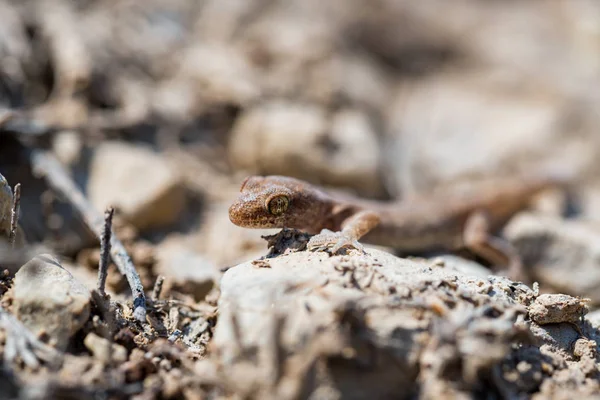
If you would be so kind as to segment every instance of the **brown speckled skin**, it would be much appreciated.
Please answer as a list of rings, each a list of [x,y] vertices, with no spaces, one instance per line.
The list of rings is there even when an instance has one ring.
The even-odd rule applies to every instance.
[[[294,228],[317,234],[323,229],[351,232],[356,240],[366,232],[355,235],[348,222],[361,211],[372,211],[380,220],[361,240],[367,243],[389,246],[405,252],[419,252],[440,249],[453,250],[464,246],[464,230],[469,218],[474,212],[484,211],[492,231],[498,230],[512,215],[527,206],[533,195],[543,189],[561,182],[551,177],[528,177],[520,179],[496,180],[466,192],[436,193],[426,197],[414,198],[392,203],[362,200],[331,195],[304,181],[282,176],[254,176],[247,179],[242,186],[240,196],[229,209],[229,215],[232,222],[237,225],[250,228]],[[287,211],[279,216],[270,215],[266,205],[271,197],[283,194],[290,199]],[[358,223],[355,217],[351,224]]]
[[[231,221],[238,226],[250,228],[294,228],[315,234],[326,228],[331,230],[338,231],[343,221],[357,211],[354,206],[344,210],[339,201],[307,182],[284,176],[253,176],[246,179],[242,185],[239,198],[229,207],[229,216]],[[272,215],[268,210],[268,203],[271,198],[282,195],[287,196],[289,200],[288,211],[278,216]]]

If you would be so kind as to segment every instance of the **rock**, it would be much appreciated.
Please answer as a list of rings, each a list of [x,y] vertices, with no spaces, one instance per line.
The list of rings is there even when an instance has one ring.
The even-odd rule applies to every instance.
[[[82,137],[76,131],[64,130],[66,131],[61,131],[52,137],[52,148],[54,153],[61,163],[65,165],[72,165],[76,163],[80,160],[83,144]]]
[[[195,84],[197,92],[201,93],[203,102],[233,104],[241,106],[256,99],[260,94],[260,90],[256,83],[257,79],[253,70],[241,52],[237,48],[220,43],[205,43],[188,48],[184,53],[180,73],[187,77],[187,80]]]
[[[589,297],[595,305],[600,303],[600,234],[594,224],[579,220],[565,220],[560,218],[527,212],[523,212],[515,216],[503,230],[503,234],[516,248],[523,262],[528,267],[527,274],[542,285],[575,296]]]
[[[463,274],[449,263],[433,262],[412,262],[369,248],[365,255],[352,254],[331,257],[325,253],[297,252],[236,266],[226,271],[221,280],[220,314],[213,343],[219,358],[238,387],[273,387],[276,398],[293,398],[299,391],[308,397],[326,392],[345,398],[404,398],[420,390],[434,396],[440,381],[447,390],[453,385],[442,374],[444,365],[462,365],[452,372],[461,375],[469,387],[476,387],[478,375],[487,373],[510,353],[519,331],[514,324],[518,315],[525,312],[524,304],[533,299],[534,293],[527,287],[504,278]],[[309,376],[316,377],[311,380],[302,380]]]
[[[99,336],[93,333],[88,333],[84,340],[84,344],[88,350],[92,353],[95,358],[105,363],[112,362],[119,364],[121,364],[127,361],[127,350],[122,346],[115,343],[111,343],[106,339]]]
[[[260,80],[265,93],[266,97],[289,98],[303,98],[303,94],[310,85],[308,81],[310,72],[313,66],[332,53],[335,43],[332,36],[331,19],[326,17],[323,13],[314,13],[307,15],[290,3],[284,6],[276,5],[249,23],[245,29],[240,41],[243,50],[255,64],[261,73]]]
[[[168,118],[191,119],[202,113],[207,104],[223,104],[241,106],[253,101],[261,94],[254,71],[238,49],[232,46],[215,42],[213,43],[197,43],[184,50],[175,62],[178,67],[173,78],[161,83],[153,99],[155,108],[164,116]]]
[[[600,330],[600,310],[594,310],[586,315],[586,320],[589,321],[592,326],[593,327],[598,330],[599,328]]]
[[[306,97],[323,105],[336,107],[340,101],[371,112],[370,115],[377,114],[386,108],[393,93],[394,86],[389,77],[381,66],[371,58],[365,55],[360,55],[350,52],[340,54],[333,54],[309,72],[305,85]]]
[[[426,192],[439,185],[473,178],[514,174],[520,171],[538,171],[546,168],[568,168],[568,172],[591,168],[598,156],[597,145],[589,145],[599,141],[589,117],[585,116],[585,108],[572,106],[561,97],[520,81],[503,81],[478,72],[467,74],[445,74],[427,79],[398,91],[398,95],[389,109],[388,138],[386,164],[393,176],[390,180],[394,194]],[[541,149],[538,143],[545,143]]]
[[[185,206],[185,192],[179,176],[167,161],[146,147],[130,145],[122,142],[105,142],[97,147],[91,161],[89,180],[87,186],[87,190],[90,200],[99,210],[103,210],[110,206],[117,207],[124,217],[136,227],[141,230],[164,227],[177,221]]]
[[[538,296],[529,308],[529,315],[532,320],[541,325],[555,323],[561,323],[565,322],[577,324],[581,321],[583,317],[588,311],[586,302],[581,299],[562,294],[543,294]]]
[[[373,125],[366,114],[356,109],[342,109],[332,116],[330,129],[327,138],[330,147],[327,167],[321,174],[325,182],[332,185],[349,187],[360,190],[362,194],[372,196],[382,193],[382,183],[379,178],[380,160],[379,146]]]
[[[469,260],[450,254],[443,254],[429,260],[431,263],[440,267],[449,267],[451,271],[455,271],[463,275],[472,276],[484,279],[491,275],[491,271],[487,268],[473,261]]]
[[[277,398],[319,397],[360,399],[373,398],[410,398],[412,392],[426,398],[469,398],[483,388],[497,391],[507,398],[523,398],[572,374],[583,387],[587,377],[596,376],[598,332],[587,329],[589,337],[581,337],[581,331],[588,322],[580,323],[587,306],[581,299],[559,294],[539,296],[527,286],[499,276],[484,276],[479,269],[452,259],[412,261],[373,249],[366,249],[366,255],[353,251],[345,255],[331,256],[321,252],[285,252],[279,256],[241,264],[229,269],[221,279],[218,321],[213,342],[217,360],[227,372],[227,381],[241,393],[251,389],[258,397]]]
[[[379,151],[377,139],[373,128],[368,118],[358,110],[350,109],[341,110],[329,118],[323,109],[314,105],[280,101],[276,101],[251,108],[242,114],[233,127],[229,148],[229,158],[236,167],[254,174],[264,174],[287,175],[331,185],[344,185],[355,189],[366,195],[380,194],[383,186],[379,177]]]
[[[236,192],[230,199],[212,205],[207,211],[198,232],[193,239],[193,250],[202,254],[213,263],[221,267],[229,267],[253,258],[257,258],[266,254],[267,250],[266,242],[260,237],[278,232],[273,229],[243,229],[231,223],[228,214],[228,208],[240,192]]]
[[[597,177],[593,177],[593,181],[589,182],[582,186],[576,195],[578,196],[581,213],[579,217],[585,220],[596,222],[596,223],[600,221],[600,181],[597,180]]]
[[[35,257],[23,266],[16,274],[14,284],[14,308],[16,316],[35,334],[39,335],[43,333],[49,337],[50,344],[60,349],[65,349],[69,343],[70,338],[87,322],[90,311],[90,292],[67,271],[59,263],[52,255],[43,254]]]
[[[200,254],[191,249],[179,240],[173,239],[166,243],[162,243],[156,250],[157,263],[155,267],[158,274],[165,277],[165,292],[170,288],[175,289],[183,293],[191,294],[196,301],[202,301],[215,284],[219,278],[220,274],[215,264],[210,261]]]
[[[326,114],[318,107],[311,105],[289,103],[279,101],[253,107],[241,114],[232,129],[229,150],[229,155],[232,162],[236,167],[254,172],[293,175],[301,164],[309,168],[313,165],[320,165],[323,156],[314,151],[319,139],[325,136],[327,125]],[[292,157],[298,161],[294,163],[288,162]]]

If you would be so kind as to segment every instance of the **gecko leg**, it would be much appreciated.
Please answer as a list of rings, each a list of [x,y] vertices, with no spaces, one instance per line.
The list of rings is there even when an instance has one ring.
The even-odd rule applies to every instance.
[[[329,249],[332,254],[336,253],[342,248],[353,248],[364,252],[363,247],[358,240],[380,223],[380,218],[377,213],[365,210],[355,214],[349,218],[345,220],[341,227],[341,231],[335,232],[325,229],[318,234],[312,237],[307,244],[307,248],[311,251],[315,251]]]
[[[499,237],[493,236],[489,233],[490,229],[489,219],[486,213],[481,210],[472,214],[468,219],[465,226],[463,234],[464,243],[467,248],[489,261],[494,265],[503,265],[507,267],[509,277],[514,280],[521,280],[524,278],[522,262],[515,248],[507,241]]]

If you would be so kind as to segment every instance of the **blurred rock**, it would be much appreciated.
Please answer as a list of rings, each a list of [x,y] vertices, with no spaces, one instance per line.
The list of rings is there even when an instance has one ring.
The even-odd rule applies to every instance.
[[[0,24],[0,57],[3,61],[0,67],[0,74],[3,78],[3,85],[7,85],[0,92],[0,103],[5,104],[15,104],[14,100],[7,96],[11,91],[16,92],[18,88],[25,84],[25,73],[23,69],[27,61],[31,59],[31,44],[27,37],[25,21],[23,17],[19,14],[17,6],[7,1],[2,1],[0,4],[0,15],[2,15],[2,24]],[[5,89],[8,93],[4,93]]]
[[[237,120],[232,132],[229,145],[230,160],[237,167],[254,174],[266,174],[287,175],[312,180],[319,179],[321,184],[344,185],[359,190],[366,195],[379,194],[382,187],[378,174],[379,151],[376,135],[368,119],[358,110],[342,110],[331,117],[327,116],[323,109],[314,105],[284,102],[271,102],[248,110]]]
[[[463,275],[473,276],[482,279],[488,278],[491,274],[489,269],[473,261],[465,259],[461,257],[450,254],[443,254],[428,260],[430,262],[439,267],[448,267],[450,271],[454,271]]]
[[[326,115],[323,110],[316,106],[283,102],[274,102],[248,109],[240,116],[232,130],[229,146],[229,153],[231,161],[236,167],[259,173],[265,173],[269,171],[285,175],[292,175],[305,169],[316,170],[321,160],[321,154],[317,154],[317,144],[326,135],[327,125]],[[293,157],[297,162],[289,162]]]
[[[165,277],[164,291],[166,292],[170,289],[174,289],[180,292],[192,295],[196,301],[202,301],[218,280],[220,275],[216,265],[207,259],[202,255],[194,251],[187,246],[180,240],[173,238],[160,245],[156,250],[157,263],[155,267],[157,274]]]
[[[477,15],[474,11],[478,10],[478,1],[467,1],[460,4],[452,4],[437,0],[426,3],[420,2],[404,2],[393,0],[375,0],[367,7],[360,1],[352,1],[350,6],[346,0],[340,10],[345,15],[346,31],[348,36],[363,49],[384,64],[393,68],[398,75],[414,76],[435,73],[444,67],[461,61],[463,43],[468,37],[464,35],[468,30],[471,23],[480,22],[481,15]],[[352,12],[358,8],[361,12]]]
[[[240,40],[240,46],[261,74],[261,83],[265,92],[273,96],[288,98],[300,98],[306,87],[307,77],[312,66],[331,54],[335,45],[334,36],[336,32],[331,20],[328,20],[318,13],[310,12],[310,8],[301,10],[298,3],[280,3],[269,7],[247,26]]]
[[[600,303],[600,227],[581,220],[563,220],[559,218],[528,213],[521,213],[514,217],[504,229],[503,234],[516,248],[525,265],[529,267],[527,273],[540,284],[571,295],[591,298],[594,304]]]
[[[257,99],[261,93],[256,74],[239,50],[234,47],[219,43],[205,43],[195,45],[186,49],[180,54],[178,62],[174,63],[178,68],[172,78],[162,83],[154,98],[155,107],[165,116],[176,117],[188,119],[201,114],[205,108],[218,104],[242,106]]]
[[[90,166],[90,172],[87,190],[89,198],[93,205],[102,211],[110,206],[116,207],[124,218],[141,230],[164,227],[177,221],[185,206],[185,193],[180,177],[166,160],[146,147],[130,145],[120,142],[105,142],[96,148]]]
[[[49,343],[60,349],[65,349],[69,343],[70,338],[87,322],[90,311],[90,293],[86,287],[74,279],[72,275],[60,265],[58,261],[50,255],[45,254],[37,256],[24,265],[16,274],[14,284],[14,309],[17,316],[35,335],[45,334],[50,338]]]
[[[547,88],[533,86],[525,82],[477,72],[468,74],[445,74],[411,85],[405,85],[398,93],[396,100],[389,109],[388,141],[386,157],[386,164],[391,175],[391,187],[394,193],[426,191],[437,185],[477,176],[497,175],[559,167],[574,171],[590,167],[598,156],[598,146],[589,144],[599,142],[594,130],[595,123],[584,108],[568,101]]]
[[[588,92],[590,87],[598,83],[600,58],[592,48],[597,48],[600,38],[597,27],[600,6],[593,0],[584,0],[576,2],[562,1],[555,3],[515,2],[510,3],[502,2],[493,3],[477,0],[467,0],[455,5],[443,1],[415,2],[404,2],[393,0],[374,0],[367,9],[361,1],[343,2],[346,23],[353,40],[384,63],[393,66],[398,75],[404,74],[411,78],[415,76],[432,75],[450,67],[466,68],[482,65],[488,72],[521,77],[526,82],[536,81],[547,87],[554,87],[568,95]],[[362,12],[352,12],[358,9]]]
[[[127,350],[122,346],[116,343],[112,343],[106,339],[99,336],[93,333],[88,333],[84,340],[84,344],[88,350],[92,353],[95,358],[104,363],[115,362],[113,363],[121,364],[127,361]]]
[[[600,4],[593,0],[583,0],[575,2],[563,1],[556,3],[540,3],[516,2],[507,7],[500,3],[487,3],[476,0],[472,0],[465,3],[462,7],[469,7],[470,12],[456,8],[454,12],[463,14],[470,20],[463,25],[466,40],[462,41],[463,51],[478,59],[491,70],[507,74],[520,75],[527,81],[536,81],[545,86],[555,88],[567,98],[573,96],[596,96],[588,89],[598,83],[600,76],[600,55],[591,49],[600,46],[600,34],[598,30],[600,11]],[[512,17],[519,14],[519,18]]]
[[[579,217],[594,223],[600,223],[600,182],[596,173],[594,172],[589,181],[581,187],[576,196],[578,196],[580,212]]]
[[[73,165],[79,161],[83,146],[81,135],[75,131],[60,131],[52,137],[52,148],[54,153],[61,163],[65,165]]]
[[[379,172],[380,153],[377,137],[373,126],[365,114],[355,109],[342,109],[332,116],[330,130],[326,140],[325,150],[328,154],[327,160],[322,160],[324,165],[326,161],[328,167],[321,174],[323,181],[333,185],[350,187],[360,191],[364,195],[374,195],[381,194],[382,188]]]
[[[350,105],[377,115],[386,109],[392,95],[394,86],[391,78],[379,64],[367,56],[350,53],[334,54],[308,70],[305,84],[302,88],[302,93],[309,99],[325,105],[334,107],[340,104]]]
[[[586,320],[590,322],[591,326],[595,328],[596,329],[600,329],[600,310],[594,310],[586,315]]]
[[[203,255],[220,268],[235,265],[252,258],[257,258],[268,253],[266,242],[260,236],[272,234],[277,230],[269,229],[242,229],[230,222],[228,215],[228,209],[237,194],[236,192],[231,199],[212,205],[206,212],[203,221],[197,234],[190,238],[193,243],[192,249]]]

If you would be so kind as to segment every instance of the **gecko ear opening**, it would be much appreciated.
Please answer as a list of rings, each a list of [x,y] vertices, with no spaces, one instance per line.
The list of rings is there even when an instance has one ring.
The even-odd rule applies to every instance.
[[[240,192],[242,192],[247,183],[252,177],[253,176],[247,176],[243,181],[240,188]]]
[[[247,176],[243,181],[240,188],[240,192],[256,187],[264,180],[264,177],[260,176]]]

